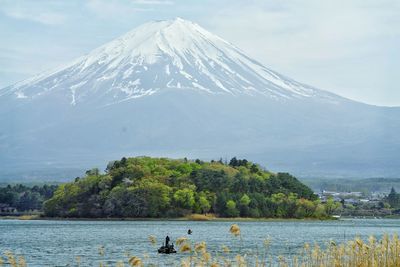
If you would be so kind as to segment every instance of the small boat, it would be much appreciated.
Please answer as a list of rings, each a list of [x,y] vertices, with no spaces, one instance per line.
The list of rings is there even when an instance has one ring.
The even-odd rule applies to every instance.
[[[158,253],[166,254],[170,254],[178,252],[174,249],[174,245],[172,244],[173,245],[162,246],[158,249]]]

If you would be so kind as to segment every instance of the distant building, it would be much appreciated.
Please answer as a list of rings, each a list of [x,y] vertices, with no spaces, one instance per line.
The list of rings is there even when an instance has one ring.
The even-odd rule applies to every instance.
[[[355,204],[359,203],[359,200],[358,199],[348,198],[349,199],[344,199],[344,202],[347,204]]]
[[[0,213],[13,213],[17,212],[17,209],[16,208],[9,205],[10,204],[0,203]]]
[[[363,194],[362,192],[339,192],[323,190],[322,191],[319,195],[321,196],[330,197],[347,198],[360,198],[364,195]]]

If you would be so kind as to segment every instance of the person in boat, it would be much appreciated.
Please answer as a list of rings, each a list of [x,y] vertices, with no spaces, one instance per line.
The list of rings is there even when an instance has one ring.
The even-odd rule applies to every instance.
[[[192,230],[190,228],[187,233],[189,234],[187,235],[191,235],[192,234]]]
[[[168,247],[169,245],[170,238],[167,234],[165,241],[165,246]]]
[[[174,247],[174,243],[170,244],[170,237],[167,235],[165,239],[165,246],[164,244],[158,249],[158,253],[169,254],[173,253],[177,253],[177,252]]]

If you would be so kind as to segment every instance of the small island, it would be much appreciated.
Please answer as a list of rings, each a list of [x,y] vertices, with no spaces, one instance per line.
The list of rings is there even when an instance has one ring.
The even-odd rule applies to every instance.
[[[194,214],[212,214],[217,217],[285,218],[329,218],[338,204],[332,201],[322,204],[312,190],[288,173],[273,173],[265,170],[260,166],[245,159],[232,158],[229,162],[215,161],[206,162],[201,160],[175,159],[143,157],[133,157],[110,162],[103,174],[97,169],[88,170],[85,177],[78,177],[72,182],[60,185],[51,198],[44,202],[44,215],[48,217],[77,218],[170,218],[189,217]]]

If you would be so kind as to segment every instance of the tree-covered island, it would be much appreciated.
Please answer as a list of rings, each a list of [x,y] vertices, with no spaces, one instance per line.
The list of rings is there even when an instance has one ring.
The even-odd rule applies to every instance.
[[[225,163],[221,160],[208,162],[197,160],[140,157],[124,158],[118,161],[110,162],[103,174],[97,169],[87,171],[85,177],[76,179],[72,182],[60,185],[52,197],[44,203],[45,216],[56,217],[97,218],[108,217],[151,218],[174,217],[181,217],[196,213],[212,213],[220,217],[287,218],[304,218],[308,217],[325,218],[332,214],[334,207],[334,203],[321,204],[317,197],[312,190],[287,173],[272,173],[249,161],[232,158],[229,163]]]

